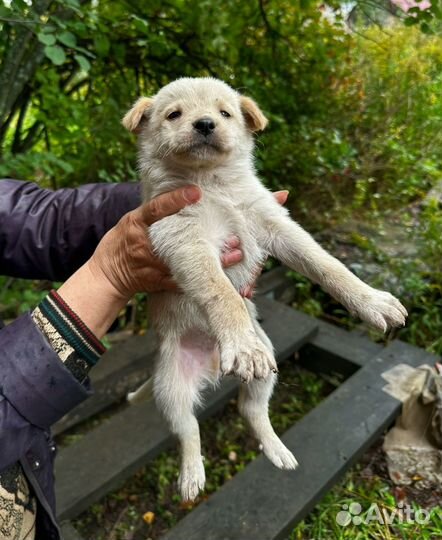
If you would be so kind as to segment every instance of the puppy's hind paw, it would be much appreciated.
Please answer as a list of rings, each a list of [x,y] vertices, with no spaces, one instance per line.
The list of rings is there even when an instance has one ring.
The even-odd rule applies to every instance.
[[[291,451],[286,447],[278,437],[275,437],[270,440],[263,442],[260,446],[263,452],[270,461],[277,467],[281,469],[288,470],[293,470],[298,467],[298,463],[295,457]]]
[[[189,463],[187,463],[182,465],[178,481],[178,487],[183,501],[193,501],[204,488],[205,484],[205,471],[202,458]]]

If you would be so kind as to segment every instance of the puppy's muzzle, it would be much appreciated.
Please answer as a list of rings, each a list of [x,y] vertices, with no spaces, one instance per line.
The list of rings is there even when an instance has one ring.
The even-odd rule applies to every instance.
[[[215,122],[209,117],[204,117],[197,120],[192,124],[195,130],[206,137],[207,137],[212,134],[212,133],[215,129]]]

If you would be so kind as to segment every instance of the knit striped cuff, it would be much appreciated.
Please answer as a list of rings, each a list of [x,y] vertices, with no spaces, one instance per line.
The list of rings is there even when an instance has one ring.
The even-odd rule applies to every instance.
[[[104,353],[106,349],[98,339],[76,314],[72,310],[57,293],[53,289],[39,305],[40,311],[73,349],[91,365],[95,365],[99,358]]]

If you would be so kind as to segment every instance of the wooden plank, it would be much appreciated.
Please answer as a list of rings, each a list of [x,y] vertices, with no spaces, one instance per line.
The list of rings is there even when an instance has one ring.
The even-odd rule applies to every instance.
[[[60,526],[61,531],[62,535],[62,540],[83,540],[83,539],[78,532],[72,525],[70,522],[63,522]]]
[[[289,268],[282,266],[278,266],[262,274],[258,280],[257,289],[257,294],[266,296],[271,299],[278,299],[288,287],[294,287],[294,283],[287,275]]]
[[[303,349],[300,364],[313,371],[325,373],[336,372],[346,376],[350,376],[384,348],[383,344],[376,343],[367,336],[362,334],[358,331],[348,331],[337,326],[321,320],[317,320],[318,332],[311,342]],[[287,302],[287,294],[293,287],[293,282],[287,275],[290,269],[283,266],[279,266],[263,274],[258,283],[257,293],[265,295],[269,298]]]
[[[102,411],[134,389],[142,381],[146,380],[151,372],[156,349],[156,338],[153,331],[149,331],[146,335],[133,337],[126,342],[109,350],[91,372],[91,379],[94,390],[93,396],[75,408],[54,426],[53,433],[57,435]],[[312,339],[302,350],[300,364],[310,370],[323,373],[337,372],[346,376],[350,376],[382,349],[383,345],[374,342],[356,332],[350,332],[320,320],[315,320],[319,330]],[[300,317],[310,317],[299,312]],[[259,307],[260,300],[258,296],[257,301]]]
[[[377,354],[384,349],[384,345],[373,341],[366,335],[362,334],[358,331],[349,331],[323,321],[318,321],[318,326],[319,330],[311,342],[315,346],[320,349],[327,351],[335,356],[342,358],[359,367],[363,366]]]
[[[207,500],[201,504],[166,535],[163,540],[181,540],[185,538],[196,540],[277,540],[286,538],[295,524],[301,520],[340,477],[382,433],[399,413],[402,404],[382,390],[385,382],[381,377],[382,373],[399,363],[407,363],[414,366],[427,362],[433,363],[436,358],[423,351],[399,342],[394,342],[363,367],[298,423],[286,432],[282,439],[300,461],[300,467],[294,472],[279,471],[264,457],[258,458]]]
[[[105,353],[99,363],[91,371],[90,377],[95,392],[90,398],[79,405],[57,422],[53,428],[53,434],[57,435],[107,408],[113,403],[123,397],[140,383],[148,378],[151,372],[157,344],[155,333],[151,330],[143,336],[135,336],[130,338],[125,342],[113,347]]]
[[[172,437],[155,407],[154,403],[150,402],[134,407],[128,407],[86,435],[83,439],[61,451],[56,461],[57,493],[57,504],[59,519],[71,519],[111,490],[115,488],[142,466],[157,455],[172,442]],[[282,304],[261,297],[258,304],[263,326],[273,342],[279,361],[287,358],[312,338],[318,325],[314,319],[293,310]],[[216,392],[212,393],[207,401],[206,409],[202,413],[202,417],[218,410],[235,394],[238,384],[237,379],[227,378]]]
[[[350,332],[346,330],[322,321],[318,321],[318,332],[310,342],[303,348],[299,363],[304,367],[313,371],[325,373],[336,372],[344,375],[348,377],[355,373],[358,368],[363,366],[384,349],[384,345],[375,342],[358,332]]]

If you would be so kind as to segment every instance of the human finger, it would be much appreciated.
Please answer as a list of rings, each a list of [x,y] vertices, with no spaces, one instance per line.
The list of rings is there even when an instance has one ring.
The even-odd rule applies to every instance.
[[[139,218],[148,226],[161,219],[176,213],[188,205],[193,204],[199,201],[201,197],[201,190],[196,186],[189,185],[183,188],[177,189],[171,192],[165,193],[158,196],[136,209],[135,212]]]
[[[278,203],[283,206],[286,202],[289,194],[289,191],[287,190],[283,190],[275,192],[274,191],[273,195]]]
[[[240,262],[243,258],[243,254],[241,250],[239,249],[232,249],[234,250],[227,251],[221,254],[221,262],[223,267],[226,268],[230,267]]]

